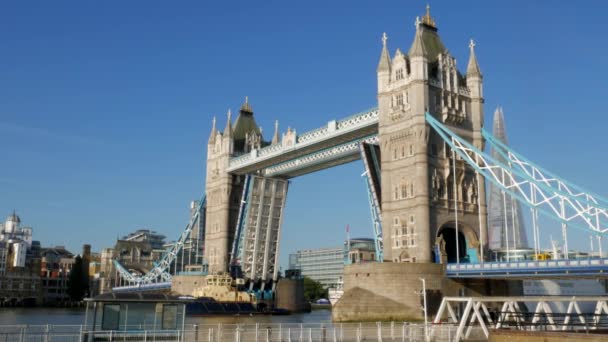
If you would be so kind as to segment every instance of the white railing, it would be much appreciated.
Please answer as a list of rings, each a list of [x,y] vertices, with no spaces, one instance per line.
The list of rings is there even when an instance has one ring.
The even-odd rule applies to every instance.
[[[238,342],[319,341],[331,342],[358,341],[425,341],[425,327],[423,323],[390,322],[334,323],[327,322],[323,323],[257,323],[235,324],[187,324],[183,330],[146,330],[135,327],[120,331],[92,331],[83,326],[37,325],[26,325],[0,326],[0,341],[38,341],[43,342],[58,341],[75,342],[100,340],[105,341],[163,341]],[[452,341],[456,333],[457,326],[449,324],[434,325],[428,324],[426,332],[433,337],[432,341]],[[482,336],[482,329],[477,329],[477,336]]]

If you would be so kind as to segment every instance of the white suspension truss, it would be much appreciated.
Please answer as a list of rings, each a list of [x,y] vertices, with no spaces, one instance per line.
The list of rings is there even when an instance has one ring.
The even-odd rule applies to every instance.
[[[128,271],[119,261],[115,260],[113,261],[116,269],[122,279],[131,285],[144,285],[161,282],[169,282],[173,279],[170,273],[170,267],[176,260],[176,258],[189,238],[192,231],[203,209],[206,205],[206,197],[204,197],[198,202],[198,206],[194,214],[191,218],[189,223],[181,234],[178,240],[167,249],[158,263],[154,263],[154,267],[149,272],[144,275],[135,275]],[[200,231],[204,231],[204,223],[202,219],[199,228]]]
[[[487,179],[495,184],[502,190],[537,212],[559,221],[564,225],[587,231],[600,237],[608,233],[608,201],[581,189],[554,176],[525,159],[500,142],[489,133],[483,131],[483,137],[506,158],[507,163],[494,158],[477,147],[461,138],[436,119],[431,114],[426,113],[427,122],[458,155],[462,159]]]

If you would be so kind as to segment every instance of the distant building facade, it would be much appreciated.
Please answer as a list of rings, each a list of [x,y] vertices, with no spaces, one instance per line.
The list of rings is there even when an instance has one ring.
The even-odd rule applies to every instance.
[[[40,275],[42,283],[43,303],[47,305],[56,305],[70,301],[70,297],[67,293],[69,275],[75,262],[74,255],[62,246],[55,246],[57,247],[42,248],[41,253],[41,266]]]
[[[2,223],[0,223],[0,305],[4,306],[27,305],[40,304],[42,301],[42,294],[40,277],[39,273],[40,267],[40,242],[32,240],[32,227],[22,227],[20,217],[14,212]]]
[[[342,247],[325,248],[305,250],[300,250],[289,256],[289,268],[300,270],[301,275],[308,277],[321,283],[325,288],[334,287],[340,282],[343,275],[344,266],[345,262],[350,263],[356,263],[367,262],[375,260],[375,247],[373,239],[361,238],[347,240]]]
[[[355,239],[350,239],[345,242],[345,251],[348,251],[348,263],[358,263],[371,262],[376,260],[376,256],[375,243],[373,239],[369,238],[359,238]]]

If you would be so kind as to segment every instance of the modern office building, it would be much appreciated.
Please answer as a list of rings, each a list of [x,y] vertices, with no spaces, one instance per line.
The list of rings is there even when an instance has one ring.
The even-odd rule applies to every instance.
[[[341,281],[342,276],[345,263],[354,263],[367,262],[375,260],[375,248],[373,239],[363,238],[358,238],[345,241],[343,246],[339,246],[330,248],[325,248],[305,250],[300,250],[293,254],[290,254],[289,261],[289,269],[299,269],[302,275],[319,282],[326,288],[337,286]]]
[[[330,248],[325,248],[306,250],[300,250],[295,253],[290,255],[289,264],[289,269],[299,269],[302,275],[310,278],[321,283],[326,288],[334,286],[338,283],[343,274],[344,262],[344,249],[340,246]]]

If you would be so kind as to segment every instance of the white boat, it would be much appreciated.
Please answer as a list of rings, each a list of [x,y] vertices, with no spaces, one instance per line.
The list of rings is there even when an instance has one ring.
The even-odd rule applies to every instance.
[[[328,294],[329,300],[332,306],[334,306],[336,302],[340,299],[344,292],[343,287],[343,281],[342,277],[340,277],[336,286],[328,289]]]

